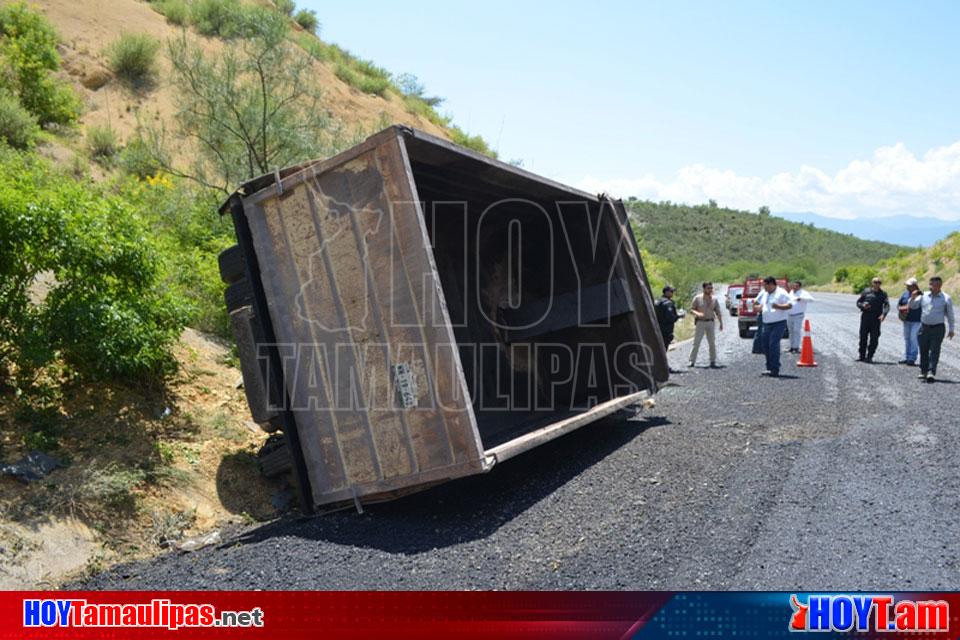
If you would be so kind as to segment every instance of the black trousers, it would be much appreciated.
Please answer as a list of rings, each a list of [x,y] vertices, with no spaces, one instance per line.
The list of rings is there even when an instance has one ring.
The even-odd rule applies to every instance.
[[[881,323],[878,316],[862,312],[861,317],[859,335],[859,357],[862,358],[872,359],[877,348],[881,331],[880,332]]]
[[[669,328],[662,326],[660,328],[664,343],[665,347],[670,345],[674,339],[673,327]]]
[[[935,375],[940,355],[941,348],[945,335],[945,324],[931,325],[922,324],[918,336],[920,355],[920,368],[922,373],[930,372]]]

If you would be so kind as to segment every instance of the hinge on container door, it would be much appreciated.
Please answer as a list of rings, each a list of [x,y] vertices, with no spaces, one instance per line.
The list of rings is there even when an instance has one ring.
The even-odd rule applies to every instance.
[[[353,500],[355,508],[358,514],[364,514],[361,501],[355,487],[353,489]]]
[[[274,171],[274,175],[277,193],[278,197],[279,196],[283,195],[283,189],[282,180],[280,174],[280,170],[277,166]]]

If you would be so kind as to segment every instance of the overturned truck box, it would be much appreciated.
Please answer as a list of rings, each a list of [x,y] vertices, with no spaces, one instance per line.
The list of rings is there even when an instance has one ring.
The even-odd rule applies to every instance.
[[[495,464],[650,397],[667,378],[668,368],[646,275],[622,202],[577,191],[407,127],[390,127],[333,158],[292,167],[244,184],[220,209],[232,216],[239,244],[221,254],[221,273],[228,286],[225,296],[238,346],[246,393],[254,419],[268,431],[282,430],[295,478],[307,507],[388,499],[441,481],[489,471]]]

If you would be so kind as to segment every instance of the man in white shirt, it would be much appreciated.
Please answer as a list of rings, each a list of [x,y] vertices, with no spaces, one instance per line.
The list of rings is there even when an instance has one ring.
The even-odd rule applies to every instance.
[[[942,290],[942,277],[936,276],[929,279],[930,291],[921,294],[919,288],[912,292],[909,304],[910,309],[921,309],[921,326],[918,338],[920,354],[920,378],[934,383],[943,339],[945,334],[952,340],[955,334],[955,316],[951,297]]]
[[[790,337],[790,344],[789,353],[800,353],[803,322],[807,305],[809,301],[813,299],[811,295],[802,288],[802,283],[798,280],[789,284],[790,289],[789,293],[793,306],[788,312],[787,318]]]
[[[775,277],[769,276],[764,279],[763,284],[766,295],[762,297],[762,305],[761,309],[763,326],[762,331],[762,338],[766,359],[767,371],[766,375],[777,378],[780,374],[780,342],[787,328],[787,313],[793,306],[790,296],[785,290],[778,286]]]

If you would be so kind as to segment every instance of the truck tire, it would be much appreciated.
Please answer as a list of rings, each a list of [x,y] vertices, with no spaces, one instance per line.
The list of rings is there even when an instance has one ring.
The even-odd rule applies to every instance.
[[[262,331],[251,306],[245,306],[230,312],[231,328],[236,342],[243,382],[244,391],[253,420],[265,431],[269,433],[277,430],[282,423],[279,414],[273,407],[279,406],[265,377],[266,372],[258,355],[259,345],[263,343]]]
[[[269,438],[258,453],[258,464],[263,476],[267,478],[277,478],[290,474],[293,469],[292,457],[284,437],[275,435]]]
[[[227,284],[232,284],[239,281],[245,277],[246,269],[244,256],[239,245],[233,245],[220,253],[218,257],[219,270],[222,281]]]
[[[273,416],[265,423],[259,425],[264,432],[272,434],[275,433],[281,433],[283,429],[282,415],[278,414]]]
[[[228,314],[245,306],[251,306],[253,303],[253,291],[247,278],[243,278],[229,285],[228,285],[224,293],[224,299]]]
[[[752,337],[750,329],[748,327],[740,326],[739,329],[739,334],[741,338],[748,339]]]

